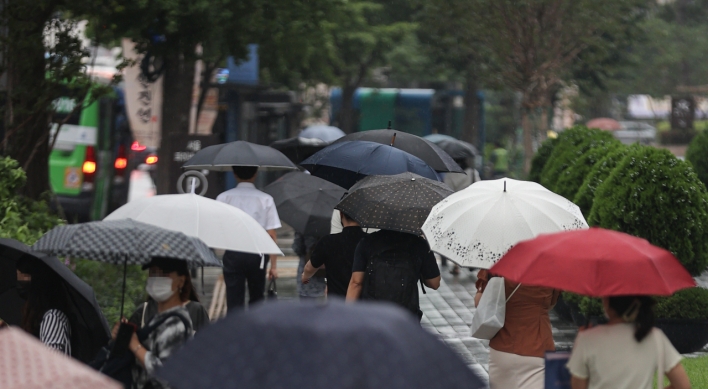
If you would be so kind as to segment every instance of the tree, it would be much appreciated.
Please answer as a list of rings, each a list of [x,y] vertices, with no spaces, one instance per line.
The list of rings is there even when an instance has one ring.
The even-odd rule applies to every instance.
[[[522,96],[522,107],[521,120],[524,133],[525,171],[529,171],[533,155],[534,133],[530,115],[535,110],[548,105],[550,94],[563,80],[574,61],[583,53],[593,48],[600,57],[609,55],[617,48],[604,36],[617,34],[627,28],[626,19],[634,20],[644,2],[643,0],[526,0],[521,2],[514,0],[483,0],[476,2],[476,12],[481,32],[480,39],[493,57],[492,64],[496,64],[495,72],[507,86],[520,92]]]
[[[704,184],[708,185],[708,132],[703,131],[694,138],[689,145],[686,154],[686,160],[690,162],[699,178]]]

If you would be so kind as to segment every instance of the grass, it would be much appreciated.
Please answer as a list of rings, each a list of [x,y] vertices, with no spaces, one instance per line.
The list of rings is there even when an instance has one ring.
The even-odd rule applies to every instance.
[[[686,358],[681,361],[689,377],[693,389],[694,388],[708,388],[708,355],[696,358]]]

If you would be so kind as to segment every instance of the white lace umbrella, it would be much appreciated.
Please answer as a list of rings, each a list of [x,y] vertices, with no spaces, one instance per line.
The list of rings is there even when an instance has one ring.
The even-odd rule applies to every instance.
[[[496,180],[479,181],[465,189],[451,195],[436,205],[432,210],[422,228],[432,250],[462,266],[488,269],[502,257],[512,246],[521,241],[533,238],[540,234],[568,230],[589,228],[578,207],[570,201],[548,190],[537,183],[504,178]]]
[[[184,233],[185,235],[199,238],[211,248],[237,251],[249,253],[283,255],[282,251],[259,223],[249,215],[236,207],[191,193],[190,194],[160,195],[131,201],[107,216],[104,220],[130,219]]]

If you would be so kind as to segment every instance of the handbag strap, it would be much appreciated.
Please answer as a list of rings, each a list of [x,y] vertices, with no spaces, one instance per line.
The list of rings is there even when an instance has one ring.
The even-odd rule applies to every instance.
[[[506,300],[505,302],[508,303],[508,302],[515,293],[519,288],[521,285],[522,284],[518,284],[517,286]]]
[[[663,345],[657,333],[658,329],[652,328],[652,335],[654,339],[657,346],[657,388],[663,388],[664,378],[664,350]]]

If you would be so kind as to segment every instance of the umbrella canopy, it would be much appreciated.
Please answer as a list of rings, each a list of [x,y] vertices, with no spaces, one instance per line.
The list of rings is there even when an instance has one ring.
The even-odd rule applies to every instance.
[[[315,139],[319,139],[326,142],[330,143],[346,135],[342,130],[336,127],[320,124],[312,125],[302,130],[298,136],[302,138]]]
[[[45,388],[90,389],[96,388],[117,389],[122,389],[122,385],[102,374],[70,358],[60,354],[48,348],[36,339],[19,329],[11,328],[0,330],[0,387],[4,389],[41,389]]]
[[[670,295],[678,290],[695,286],[695,281],[674,255],[668,251],[652,245],[646,240],[620,232],[597,228],[541,235],[531,240],[520,242],[495,264],[490,271],[520,283],[554,288],[592,296],[647,295]]]
[[[202,266],[221,266],[219,261],[205,244],[197,238],[187,236],[183,233],[162,228],[128,219],[122,220],[101,221],[59,226],[52,229],[43,236],[31,247],[34,250],[57,256],[69,256],[117,264],[146,264],[150,262],[152,257],[163,257],[184,260],[193,265]]]
[[[56,258],[32,251],[29,247],[13,239],[0,239],[0,259],[4,270],[7,266],[16,282],[16,263],[19,258],[25,256],[32,257],[36,262],[29,267],[43,266],[56,275],[62,282],[63,289],[54,292],[62,294],[70,312],[66,312],[72,319],[72,338],[78,338],[72,353],[74,357],[85,362],[90,361],[96,354],[110,339],[109,327],[101,311],[92,288],[82,280],[65,265]],[[0,312],[10,313],[9,315],[0,314],[0,318],[13,317],[21,317],[21,307],[11,302],[0,300]],[[14,288],[14,282],[12,289],[4,293],[9,294]],[[11,324],[18,325],[20,323],[14,323],[7,321]],[[20,296],[15,291],[14,295]],[[18,311],[9,312],[14,309]]]
[[[130,219],[169,230],[178,231],[188,236],[198,238],[212,248],[260,254],[274,254],[283,255],[277,245],[260,224],[249,215],[236,207],[191,193],[189,194],[161,195],[134,200],[122,206],[106,217],[105,221],[125,219]]]
[[[440,182],[428,179],[409,172],[390,176],[368,176],[360,181],[350,189],[349,194],[335,207],[355,219],[363,227],[398,231],[418,235],[422,235],[421,227],[434,206],[453,192],[448,186]]]
[[[269,146],[281,152],[294,163],[298,164],[317,152],[325,148],[330,143],[317,138],[310,138],[294,137],[289,139],[279,140],[272,143]]]
[[[496,262],[513,246],[520,241],[530,239],[540,234],[569,230],[587,228],[587,224],[578,207],[570,201],[548,190],[537,183],[504,178],[496,180],[478,181],[467,188],[448,197],[434,207],[422,228],[432,250],[449,258],[461,266],[476,267],[488,269]]]
[[[412,172],[427,178],[438,180],[439,178],[436,172],[422,160],[404,151],[379,143],[363,141],[352,141],[350,142],[337,142],[331,145],[307,159],[301,165],[310,171],[312,175],[322,178],[346,189],[350,188],[359,180],[369,175],[391,175],[406,172]]]
[[[453,141],[458,139],[449,135],[443,134],[431,134],[423,137],[425,139],[429,141],[437,144],[439,142],[445,140],[449,140]]]
[[[463,171],[455,161],[444,151],[432,142],[415,135],[396,130],[382,129],[353,133],[337,140],[334,144],[347,141],[368,141],[388,145],[392,145],[396,148],[418,157],[435,170],[439,172],[450,172],[463,173]]]
[[[622,126],[617,120],[609,118],[596,118],[587,122],[586,125],[589,128],[595,128],[603,130],[612,131],[621,130]]]
[[[441,140],[436,144],[454,159],[475,158],[478,152],[476,148],[470,143],[459,140],[454,139],[452,140]]]
[[[295,231],[304,235],[319,236],[328,235],[330,231],[332,212],[335,206],[345,193],[345,189],[320,178],[300,172],[290,172],[264,188],[264,192],[272,196],[281,219],[291,226]]]
[[[256,144],[244,141],[237,141],[228,143],[210,146],[200,150],[181,167],[192,170],[201,169],[216,171],[231,171],[233,166],[255,166],[265,170],[296,170],[297,168],[283,153],[271,147]]]
[[[348,304],[337,301],[331,301],[324,305],[281,303],[265,304],[251,310],[230,315],[206,328],[198,336],[169,358],[156,374],[177,389],[200,388],[232,388],[236,381],[241,388],[293,388],[306,387],[312,389],[328,388],[351,389],[386,388],[393,389],[466,388],[485,388],[485,384],[465,364],[463,360],[435,336],[424,330],[410,314],[392,305],[368,303]]]

